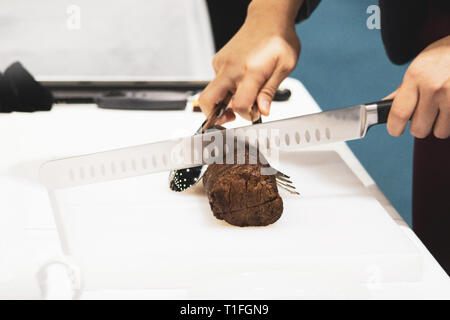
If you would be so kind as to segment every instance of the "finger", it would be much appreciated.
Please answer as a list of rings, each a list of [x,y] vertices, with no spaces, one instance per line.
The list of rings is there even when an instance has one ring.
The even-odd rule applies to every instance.
[[[382,99],[383,100],[385,100],[394,99],[397,93],[399,88],[396,89],[396,90],[391,93],[387,96]]]
[[[257,98],[257,103],[260,111],[264,116],[268,116],[270,111],[270,106],[277,91],[282,81],[289,75],[289,71],[281,67],[276,69],[272,75],[260,91]]]
[[[226,99],[230,92],[234,92],[235,83],[228,77],[223,75],[219,75],[211,81],[198,98],[198,102],[201,109],[203,113],[207,116],[209,116],[215,105],[222,101]]]
[[[441,139],[445,139],[450,137],[450,113],[446,112],[439,112],[438,117],[437,117],[433,132],[435,137]]]
[[[441,91],[437,95],[437,102],[439,110],[438,116],[436,120],[433,133],[436,138],[445,139],[450,137],[450,90],[446,89],[447,90]]]
[[[397,93],[392,104],[391,110],[388,117],[387,128],[389,132],[392,136],[400,136],[403,132],[417,105],[419,96],[418,89],[413,82],[409,81],[402,84]]]
[[[232,100],[232,109],[239,114],[244,118],[248,120],[252,120],[252,113],[251,111],[256,99],[258,93],[264,82],[254,76],[249,75],[244,78],[239,84],[235,93]]]
[[[433,96],[431,92],[423,90],[421,90],[419,94],[419,100],[416,108],[412,117],[410,131],[413,136],[417,138],[424,138],[428,136],[431,132],[437,116],[438,112],[438,108],[437,101],[433,100]]]
[[[227,109],[223,115],[217,120],[216,124],[218,125],[222,125],[228,122],[234,121],[236,117],[232,109]]]
[[[261,115],[261,114],[257,105],[255,103],[252,107],[250,113],[252,123],[253,122],[259,119],[260,119]]]

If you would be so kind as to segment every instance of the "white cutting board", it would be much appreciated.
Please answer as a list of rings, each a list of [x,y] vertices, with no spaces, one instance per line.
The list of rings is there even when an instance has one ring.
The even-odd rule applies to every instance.
[[[332,287],[343,289],[350,283],[380,283],[394,281],[418,281],[421,276],[421,258],[416,248],[405,236],[379,203],[374,199],[335,151],[302,151],[282,154],[278,168],[291,176],[302,196],[293,196],[281,190],[285,210],[279,221],[268,227],[236,228],[216,219],[210,210],[207,198],[201,185],[183,194],[169,191],[167,173],[163,173],[56,191],[56,202],[59,209],[60,225],[64,231],[63,237],[74,260],[82,269],[84,289],[137,289],[160,288],[196,290],[203,288],[209,292],[235,292],[219,289],[226,287],[270,293],[277,297],[315,283],[340,284]]]
[[[167,173],[163,173],[57,192],[63,236],[70,247],[74,260],[81,268],[84,289],[165,288],[162,297],[177,297],[179,292],[189,292],[181,297],[220,298],[244,298],[345,297],[354,287],[353,283],[367,282],[368,287],[390,281],[417,281],[421,276],[421,256],[375,199],[370,195],[337,153],[304,151],[283,156],[277,168],[291,175],[302,196],[294,197],[282,191],[285,208],[282,218],[272,226],[261,228],[244,228],[232,227],[214,218],[201,187],[183,194],[172,193],[168,188]],[[0,214],[27,211],[27,226],[53,227],[44,190],[36,185],[38,167],[47,160],[150,142],[190,134],[203,119],[203,115],[186,112],[139,112],[102,110],[90,105],[58,106],[50,113],[0,115],[0,135],[13,138],[1,141],[0,174],[24,177],[17,184],[24,187],[25,201],[17,200],[17,206],[25,206],[27,210],[17,209],[12,202],[1,201]],[[288,103],[274,103],[271,120],[319,111],[316,104],[301,84],[291,78],[283,83],[293,91]],[[4,186],[0,198],[10,197],[9,193],[19,194],[12,187]],[[354,292],[354,297],[362,298],[368,292]]]

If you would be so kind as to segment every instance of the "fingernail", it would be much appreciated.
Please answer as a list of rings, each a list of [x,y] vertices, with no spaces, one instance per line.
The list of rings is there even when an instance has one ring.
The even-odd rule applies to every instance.
[[[261,111],[263,113],[266,115],[269,113],[270,107],[270,102],[266,99],[265,98],[261,98],[260,100],[259,98],[259,102],[258,104]]]

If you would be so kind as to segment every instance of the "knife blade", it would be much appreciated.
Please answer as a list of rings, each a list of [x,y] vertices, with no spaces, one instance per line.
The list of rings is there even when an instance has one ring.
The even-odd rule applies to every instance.
[[[50,161],[42,165],[40,169],[40,181],[50,189],[58,189],[103,182],[159,172],[192,167],[212,163],[218,159],[223,159],[221,150],[232,147],[235,139],[257,143],[269,150],[287,150],[329,143],[359,139],[364,137],[371,126],[382,123],[386,123],[392,100],[376,102],[343,108],[296,117],[230,129],[207,131],[202,134],[102,152]]]

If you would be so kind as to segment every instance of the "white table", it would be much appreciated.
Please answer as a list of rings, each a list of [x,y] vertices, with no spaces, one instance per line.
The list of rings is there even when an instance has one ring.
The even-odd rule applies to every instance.
[[[58,105],[50,113],[27,114],[17,113],[0,115],[1,156],[0,161],[0,220],[4,226],[3,238],[7,241],[13,240],[17,247],[12,246],[8,252],[12,258],[0,271],[7,274],[14,266],[13,260],[23,267],[15,270],[10,276],[0,275],[0,297],[6,294],[2,292],[2,284],[15,287],[15,291],[9,291],[9,297],[39,298],[40,292],[35,276],[41,266],[53,258],[59,257],[61,253],[60,247],[45,189],[38,184],[38,168],[44,162],[51,159],[146,143],[178,136],[190,135],[203,118],[201,113],[192,113],[190,104],[186,111],[151,112],[102,110],[93,105]],[[338,153],[364,185],[383,206],[410,240],[413,241],[423,256],[423,281],[411,283],[391,283],[370,287],[370,298],[450,298],[450,279],[384,196],[345,143],[338,143],[314,148],[318,150],[332,150]],[[301,83],[293,79],[287,79],[282,86],[292,89],[295,105],[274,103],[269,120],[276,119],[321,111]],[[162,298],[164,294],[147,291],[109,291],[86,294],[83,298]],[[62,297],[61,293],[47,288],[47,296]],[[186,126],[174,126],[168,134],[167,128],[170,123],[186,123]],[[359,298],[357,289],[349,297]],[[185,297],[180,292],[180,299]],[[4,224],[5,220],[10,226]],[[173,291],[169,297],[173,297]]]

